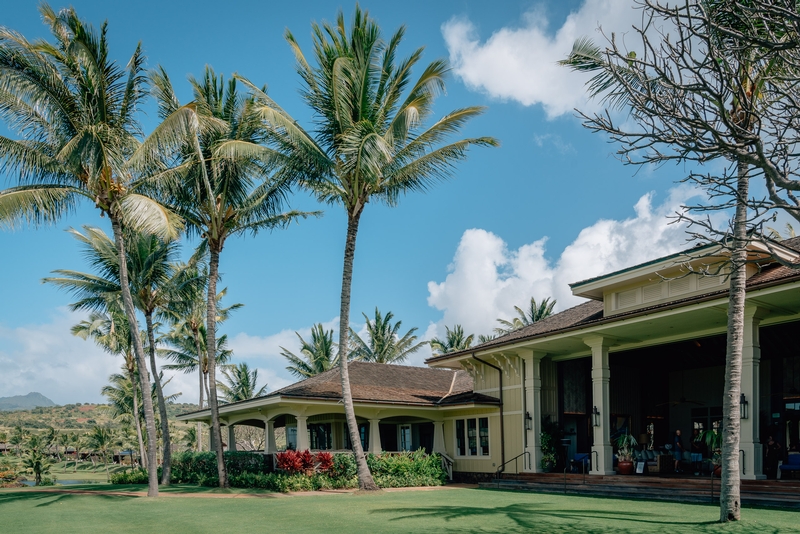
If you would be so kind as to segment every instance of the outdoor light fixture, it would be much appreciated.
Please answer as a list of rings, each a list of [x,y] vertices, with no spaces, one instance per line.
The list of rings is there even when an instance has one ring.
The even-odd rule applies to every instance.
[[[748,406],[749,404],[744,394],[741,394],[740,399],[740,418],[743,419],[748,419]]]
[[[599,427],[601,422],[600,417],[600,413],[597,408],[598,407],[594,406],[592,414],[593,418],[593,426],[598,427]]]
[[[533,430],[533,421],[532,417],[529,412],[526,411],[525,416],[525,427],[527,431]]]

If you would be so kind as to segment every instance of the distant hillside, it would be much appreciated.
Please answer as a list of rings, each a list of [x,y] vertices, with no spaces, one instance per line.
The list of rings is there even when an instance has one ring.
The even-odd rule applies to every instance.
[[[18,425],[28,429],[43,429],[51,427],[61,430],[87,430],[96,425],[110,424],[115,427],[119,425],[112,421],[104,405],[75,403],[59,406],[39,407],[22,410],[0,412],[0,429],[8,430]],[[176,415],[198,409],[197,405],[180,403],[167,405],[168,416],[171,421]]]
[[[37,392],[32,392],[25,395],[20,395],[8,397],[0,397],[0,411],[4,411],[25,410],[37,407],[46,407],[57,406],[52,400]]]

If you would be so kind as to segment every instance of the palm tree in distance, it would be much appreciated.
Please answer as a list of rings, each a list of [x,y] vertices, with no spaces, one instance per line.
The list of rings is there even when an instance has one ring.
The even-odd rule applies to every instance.
[[[161,338],[167,347],[159,349],[159,355],[174,362],[163,366],[165,370],[174,370],[188,373],[199,372],[201,377],[200,390],[201,399],[204,391],[207,397],[209,393],[208,378],[208,363],[206,347],[206,339],[205,326],[201,325],[199,330],[200,344],[200,350],[198,358],[198,349],[193,337],[182,335],[180,331],[172,331]],[[227,335],[221,335],[217,340],[217,350],[216,361],[221,366],[227,365],[233,354],[232,350],[227,348]]]
[[[338,362],[338,354],[336,354],[336,344],[333,339],[335,334],[333,330],[325,330],[322,324],[318,323],[311,328],[311,341],[306,341],[298,332],[294,332],[301,343],[300,356],[281,346],[281,355],[289,361],[290,365],[285,368],[298,378],[307,378],[329,370],[336,366]]]
[[[130,408],[131,420],[135,427],[140,456],[143,465],[147,465],[147,458],[142,434],[139,403],[142,389],[137,385],[139,381],[137,365],[133,352],[133,345],[126,317],[120,308],[114,301],[109,300],[107,313],[92,312],[88,319],[80,322],[72,327],[71,333],[85,340],[90,338],[108,353],[122,356],[124,360],[123,369],[126,374],[123,380],[127,379],[131,391],[129,397],[131,404]],[[122,412],[117,416],[122,417]]]
[[[455,324],[452,330],[445,325],[446,335],[444,339],[434,338],[428,342],[431,347],[434,354],[440,355],[467,349],[472,346],[474,338],[474,334],[466,335],[461,324]]]
[[[146,326],[147,341],[146,345],[157,395],[163,448],[162,484],[169,485],[171,477],[170,459],[171,455],[171,443],[166,406],[156,360],[156,345],[154,316],[163,312],[171,302],[180,301],[191,297],[201,280],[193,276],[191,266],[183,266],[176,263],[180,245],[174,241],[163,241],[154,235],[134,234],[128,237],[127,268],[134,306],[144,314]],[[85,255],[98,275],[68,270],[53,271],[60,276],[44,278],[45,282],[54,284],[75,294],[80,300],[70,305],[72,310],[85,310],[102,311],[108,309],[110,298],[114,298],[120,291],[119,263],[113,241],[100,229],[86,226],[84,234],[70,229],[74,237],[84,245]]]
[[[233,365],[227,365],[222,368],[222,373],[227,383],[220,382],[216,385],[222,393],[222,399],[227,403],[231,403],[263,396],[266,393],[267,383],[258,388],[258,369],[251,370],[245,362]]]
[[[537,303],[535,297],[531,297],[528,309],[524,310],[517,306],[513,307],[519,315],[511,320],[497,319],[501,326],[494,329],[494,332],[499,336],[518,330],[552,315],[553,309],[556,304],[556,300],[548,297]]]
[[[110,481],[110,476],[108,462],[108,451],[113,446],[114,440],[114,431],[108,426],[95,425],[87,436],[89,446],[93,451],[101,453],[107,476],[107,481]]]
[[[269,126],[273,145],[288,157],[282,162],[282,172],[296,177],[324,203],[343,205],[347,216],[340,305],[339,346],[343,403],[351,441],[358,468],[359,487],[363,490],[377,490],[364,457],[350,391],[348,368],[350,298],[357,233],[363,211],[368,202],[397,206],[401,196],[410,192],[424,191],[453,174],[456,163],[465,159],[471,146],[496,146],[497,141],[489,137],[469,138],[443,145],[449,136],[458,132],[470,119],[484,112],[482,107],[468,107],[446,114],[425,129],[425,121],[432,116],[434,98],[444,90],[448,66],[446,60],[437,60],[427,65],[416,82],[411,79],[412,68],[421,60],[423,49],[418,49],[399,63],[395,58],[406,30],[402,26],[385,42],[377,23],[357,5],[349,34],[341,10],[335,24],[312,24],[313,49],[316,66],[310,64],[293,35],[287,30],[286,37],[295,54],[298,71],[303,83],[303,97],[315,115],[316,128],[313,134],[305,131],[262,90],[247,82],[259,105],[261,115]]]
[[[293,221],[313,214],[296,211],[283,212],[291,185],[288,180],[270,177],[269,172],[274,152],[261,146],[266,138],[265,128],[254,113],[253,99],[240,94],[235,80],[226,81],[208,66],[202,79],[189,78],[194,93],[191,106],[181,106],[166,72],[162,69],[150,74],[161,118],[164,124],[183,121],[190,113],[191,133],[174,153],[164,154],[164,146],[172,146],[174,138],[169,134],[149,145],[151,156],[142,160],[164,161],[164,172],[180,176],[180,180],[166,185],[160,192],[162,200],[184,219],[189,234],[202,237],[209,252],[206,318],[207,348],[213,440],[216,454],[220,488],[229,486],[223,455],[216,386],[216,358],[217,288],[221,253],[227,240],[231,237],[283,228]],[[171,170],[167,168],[176,158],[180,163]]]
[[[427,343],[427,342],[415,343],[419,336],[413,335],[417,328],[412,328],[401,337],[399,333],[402,322],[398,321],[392,325],[393,313],[388,311],[384,317],[376,306],[374,319],[370,319],[366,314],[361,314],[365,317],[368,339],[366,343],[351,327],[350,331],[352,359],[375,363],[392,364],[401,363]]]
[[[56,13],[46,2],[39,7],[45,24],[49,26],[54,42],[30,41],[14,31],[0,26],[0,92],[2,99],[0,118],[20,139],[0,137],[0,159],[7,174],[16,178],[17,186],[0,191],[0,225],[13,227],[25,223],[35,225],[54,223],[64,216],[75,211],[81,200],[90,201],[111,224],[118,258],[125,259],[124,228],[130,228],[176,238],[180,221],[155,201],[142,194],[142,187],[158,181],[156,175],[143,182],[129,170],[129,161],[140,148],[141,128],[137,118],[139,105],[146,96],[146,80],[143,74],[144,55],[138,45],[124,69],[112,60],[108,45],[106,23],[99,31],[82,21],[71,7]],[[148,496],[158,496],[157,466],[155,462],[155,416],[150,400],[146,396],[144,408],[147,433],[150,438]],[[120,275],[124,310],[133,331],[138,331],[136,314],[128,285],[126,265],[121,259]],[[134,353],[141,369],[147,369],[141,340],[134,336]],[[141,388],[148,388],[148,373],[141,372]]]

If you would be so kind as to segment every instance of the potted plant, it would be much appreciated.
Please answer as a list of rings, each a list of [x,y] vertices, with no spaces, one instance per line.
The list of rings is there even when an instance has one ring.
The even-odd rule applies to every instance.
[[[714,430],[705,430],[699,434],[699,439],[706,444],[707,449],[711,454],[711,461],[714,467],[714,475],[719,477],[721,474],[721,456],[722,434]]]
[[[617,438],[616,443],[618,450],[617,454],[618,458],[618,464],[617,466],[619,474],[626,475],[633,474],[634,470],[633,455],[633,450],[638,444],[637,440],[631,435],[626,433],[621,435]]]
[[[549,432],[546,430],[541,433],[541,451],[542,453],[540,465],[542,472],[548,473],[553,471],[557,462],[555,443],[555,437]]]

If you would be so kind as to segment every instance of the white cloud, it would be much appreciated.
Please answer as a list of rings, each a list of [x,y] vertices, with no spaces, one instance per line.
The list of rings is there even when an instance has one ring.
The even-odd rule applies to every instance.
[[[586,0],[579,10],[569,14],[561,26],[554,31],[550,31],[550,21],[543,5],[526,13],[518,27],[504,27],[495,32],[482,43],[475,24],[466,18],[452,18],[441,27],[455,73],[469,87],[499,99],[516,101],[526,106],[541,104],[550,118],[571,112],[575,107],[585,110],[594,108],[587,101],[584,83],[590,76],[573,72],[556,64],[568,55],[576,38],[588,36],[600,44],[604,39],[596,30],[601,26],[606,34],[632,31],[631,26],[641,22],[641,11],[634,8],[631,0]]]
[[[123,360],[107,354],[93,344],[71,335],[70,328],[85,317],[81,314],[69,312],[66,308],[59,308],[46,323],[10,328],[0,325],[0,368],[2,372],[0,383],[0,396],[23,395],[36,390],[58,404],[81,402],[105,402],[99,390],[106,384],[109,375],[118,371]]]
[[[583,301],[571,294],[568,284],[620,269],[677,251],[687,247],[684,225],[670,224],[668,217],[676,212],[683,203],[697,193],[686,185],[672,189],[668,198],[659,206],[652,206],[652,193],[642,196],[634,207],[635,216],[625,220],[601,220],[581,231],[576,239],[563,250],[555,262],[545,257],[547,237],[543,237],[516,250],[510,250],[501,237],[481,229],[467,230],[462,237],[445,280],[439,283],[432,281],[428,283],[429,305],[445,312],[439,325],[461,324],[467,332],[488,333],[494,328],[498,317],[511,318],[514,305],[523,307],[532,296],[541,299],[551,296],[558,300],[557,309],[563,310]]]

